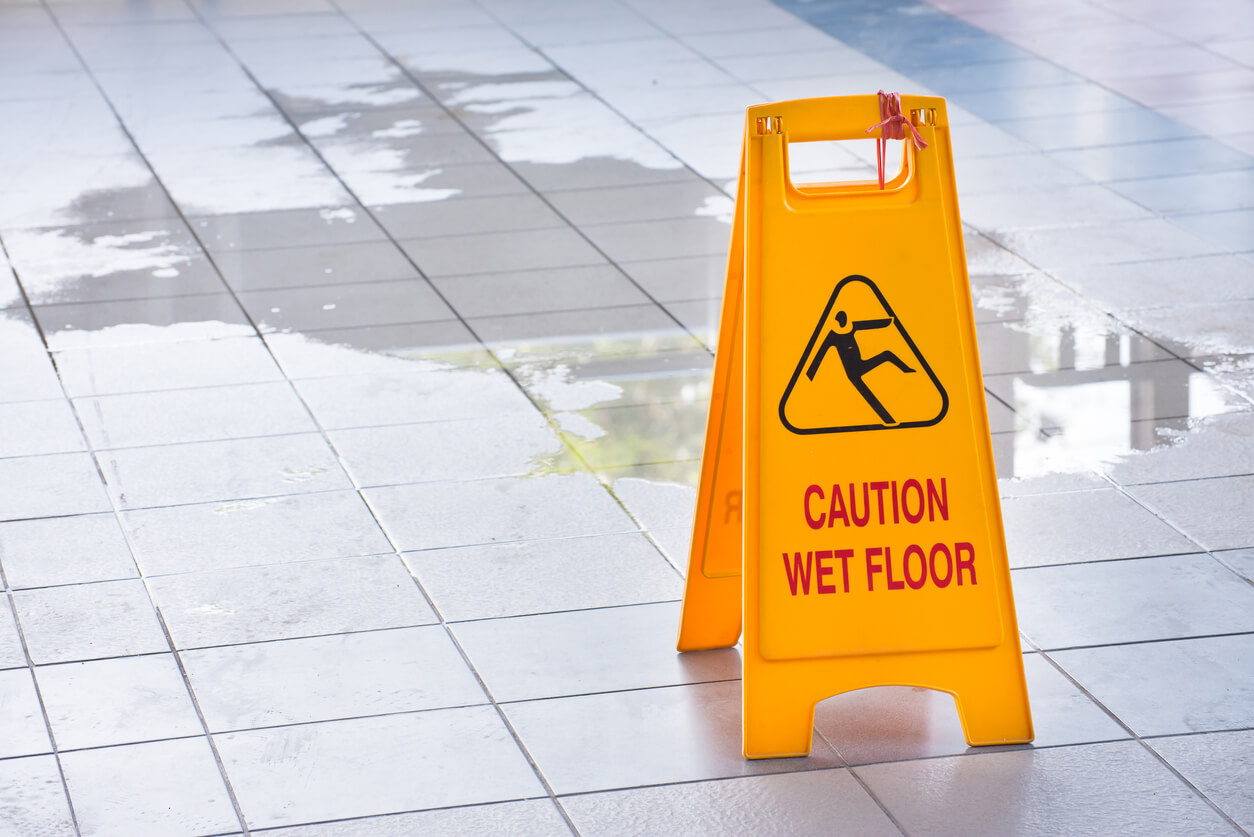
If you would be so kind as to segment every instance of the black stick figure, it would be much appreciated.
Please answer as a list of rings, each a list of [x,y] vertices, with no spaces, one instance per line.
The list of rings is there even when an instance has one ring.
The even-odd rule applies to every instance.
[[[894,323],[891,317],[871,320],[849,321],[845,311],[838,311],[835,316],[835,326],[829,332],[806,372],[807,377],[812,381],[829,349],[835,347],[848,379],[887,426],[897,424],[888,411],[862,380],[866,374],[883,363],[890,363],[905,373],[912,373],[916,371],[908,366],[891,351],[883,351],[869,359],[862,358],[855,335],[857,331],[884,328]]]

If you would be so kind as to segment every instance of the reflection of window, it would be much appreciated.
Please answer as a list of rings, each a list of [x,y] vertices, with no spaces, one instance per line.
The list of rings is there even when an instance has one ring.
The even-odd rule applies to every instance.
[[[1131,383],[1126,380],[1101,381],[1060,386],[1036,387],[1017,379],[1014,383],[1014,407],[1032,429],[1015,435],[1015,476],[1026,476],[1079,468],[1090,468],[1102,461],[1127,452],[1130,446],[1131,404]]]

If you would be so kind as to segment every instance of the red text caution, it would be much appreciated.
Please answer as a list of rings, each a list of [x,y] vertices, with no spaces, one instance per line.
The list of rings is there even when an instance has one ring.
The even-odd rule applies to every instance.
[[[858,550],[846,548],[783,552],[782,559],[791,595],[913,590],[977,584],[974,546],[967,541],[925,544],[911,543],[904,547],[872,546]],[[831,528],[837,524],[858,527],[944,521],[949,519],[947,480],[926,478],[901,481],[877,481],[824,487],[814,484],[807,487],[802,502],[805,521],[811,529]]]

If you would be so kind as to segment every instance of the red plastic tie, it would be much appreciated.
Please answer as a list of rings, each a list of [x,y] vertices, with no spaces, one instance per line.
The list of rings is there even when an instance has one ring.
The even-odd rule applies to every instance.
[[[866,133],[882,129],[877,141],[877,167],[880,190],[883,190],[885,185],[885,160],[886,146],[889,139],[902,140],[906,138],[905,128],[909,127],[916,149],[921,150],[928,146],[915,127],[902,113],[901,98],[899,93],[886,93],[882,89],[878,91],[881,122],[867,129]]]

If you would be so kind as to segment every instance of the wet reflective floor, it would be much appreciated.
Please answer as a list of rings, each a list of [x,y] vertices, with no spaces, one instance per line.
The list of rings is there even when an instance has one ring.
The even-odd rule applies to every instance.
[[[27,835],[771,834],[1046,835],[1254,833],[1254,120],[1254,11],[1243,2],[917,0],[596,0],[169,0],[29,3],[0,1],[0,802],[0,834]],[[746,762],[740,756],[738,651],[673,653],[711,375],[744,107],[764,100],[873,92],[879,88],[947,96],[979,343],[1037,740],[1033,746],[968,750],[949,696],[906,688],[869,689],[820,703],[811,758]],[[871,142],[797,149],[792,174],[800,182],[873,177]]]

